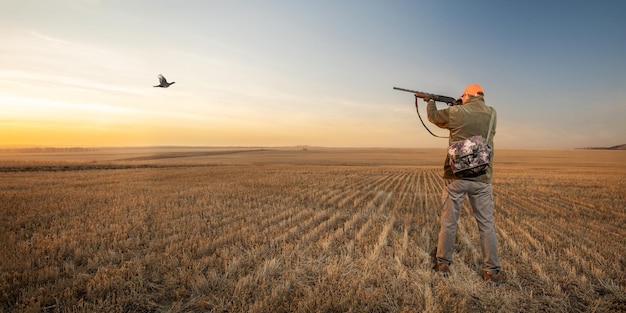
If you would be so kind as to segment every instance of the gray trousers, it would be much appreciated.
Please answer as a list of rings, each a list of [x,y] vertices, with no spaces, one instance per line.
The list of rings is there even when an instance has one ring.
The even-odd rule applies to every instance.
[[[478,226],[480,237],[480,243],[483,261],[483,270],[495,271],[496,273],[501,268],[497,252],[497,242],[494,223],[494,204],[491,184],[466,180],[457,179],[455,180],[445,180],[446,185],[443,192],[443,201],[441,209],[441,226],[438,238],[437,255],[436,253],[437,261],[441,263],[452,263],[452,257],[454,250],[457,225],[461,208],[466,196],[468,196]]]

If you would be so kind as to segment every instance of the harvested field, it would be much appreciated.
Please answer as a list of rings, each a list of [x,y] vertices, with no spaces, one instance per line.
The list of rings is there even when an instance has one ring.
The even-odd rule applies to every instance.
[[[457,235],[457,247],[449,279],[432,272],[431,253],[436,245],[439,207],[443,184],[441,177],[444,150],[376,149],[274,149],[162,148],[158,149],[105,149],[85,152],[1,153],[0,160],[0,310],[10,312],[383,312],[519,312],[542,311],[573,312],[626,312],[626,171],[626,151],[529,151],[497,150],[494,179],[497,233],[502,266],[509,276],[509,283],[496,287],[480,279],[480,251],[477,228],[466,200]]]

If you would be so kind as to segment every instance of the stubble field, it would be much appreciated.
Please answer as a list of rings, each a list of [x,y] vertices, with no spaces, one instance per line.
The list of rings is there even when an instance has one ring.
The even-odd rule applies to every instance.
[[[495,287],[481,280],[477,227],[466,200],[457,235],[457,244],[450,277],[444,279],[432,271],[432,252],[436,245],[443,181],[441,177],[444,149],[286,149],[164,148],[156,149],[106,149],[17,153],[3,152],[0,159],[0,312],[461,312],[626,312],[626,155],[626,151],[529,151],[497,150],[494,168],[494,195],[501,264],[509,277],[509,283]]]

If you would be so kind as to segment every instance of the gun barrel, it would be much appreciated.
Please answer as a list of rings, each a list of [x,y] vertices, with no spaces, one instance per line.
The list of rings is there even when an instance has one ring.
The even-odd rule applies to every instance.
[[[397,87],[393,87],[393,89],[407,92],[416,93],[421,93],[423,92],[408,89]]]

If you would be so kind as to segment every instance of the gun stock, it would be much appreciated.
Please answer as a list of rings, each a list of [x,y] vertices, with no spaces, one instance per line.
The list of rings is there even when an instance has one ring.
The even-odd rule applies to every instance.
[[[428,95],[429,97],[435,101],[439,102],[443,102],[450,106],[457,105],[458,105],[462,103],[460,99],[455,99],[451,97],[433,94],[402,88],[397,87],[393,87],[393,89],[401,91],[409,92],[415,94],[416,97],[423,99]]]

